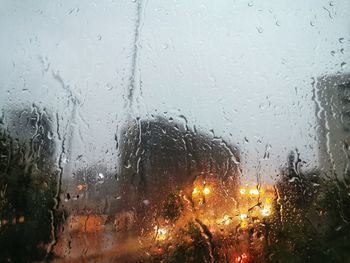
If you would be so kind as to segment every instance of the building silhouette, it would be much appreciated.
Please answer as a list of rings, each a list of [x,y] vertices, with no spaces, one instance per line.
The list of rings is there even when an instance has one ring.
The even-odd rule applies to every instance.
[[[127,225],[131,218],[136,218],[133,223],[136,229],[146,225],[154,219],[153,215],[159,213],[165,200],[172,194],[192,196],[194,182],[199,180],[212,184],[220,184],[220,188],[226,190],[232,199],[237,191],[241,172],[239,152],[238,148],[215,136],[211,133],[190,129],[185,125],[176,121],[158,117],[150,119],[130,120],[120,130],[118,137],[118,143],[119,155],[116,174],[107,170],[103,163],[91,164],[76,171],[70,184],[69,197],[65,196],[67,201],[65,205],[74,217],[75,221],[86,214],[108,216],[108,220],[116,222],[123,221],[121,225]],[[223,193],[217,187],[217,194]]]
[[[193,189],[193,183],[198,177],[205,181],[211,181],[218,184],[230,193],[236,192],[241,172],[239,152],[238,148],[225,142],[222,138],[216,137],[210,133],[191,129],[185,124],[159,117],[155,117],[151,119],[133,120],[122,130],[119,138],[120,162],[117,177],[120,198],[117,205],[118,210],[134,209],[139,217],[148,218],[160,208],[162,203],[170,193],[177,193],[181,192],[190,196]]]
[[[316,115],[318,122],[318,129],[317,133],[319,146],[319,163],[321,170],[329,175],[337,175],[340,179],[344,174],[349,172],[350,146],[350,74],[338,74],[336,75],[331,75],[323,76],[315,80],[314,86],[315,90],[316,111]]]

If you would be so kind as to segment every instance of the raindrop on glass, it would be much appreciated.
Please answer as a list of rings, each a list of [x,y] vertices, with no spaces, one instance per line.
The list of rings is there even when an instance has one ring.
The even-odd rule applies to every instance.
[[[258,32],[259,33],[263,33],[263,31],[262,27],[256,27],[256,28]]]

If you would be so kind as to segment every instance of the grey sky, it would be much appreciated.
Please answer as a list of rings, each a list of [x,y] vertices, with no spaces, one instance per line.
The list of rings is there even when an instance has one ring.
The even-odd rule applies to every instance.
[[[250,181],[257,172],[256,165],[261,161],[261,173],[270,177],[285,160],[289,150],[298,147],[303,157],[314,165],[317,159],[316,123],[312,98],[311,78],[340,71],[349,71],[348,65],[341,68],[341,62],[350,62],[350,2],[346,0],[338,1],[305,0],[241,1],[226,0],[216,1],[179,1],[150,0],[142,1],[135,73],[135,114],[143,115],[168,112],[168,116],[185,115],[190,124],[208,130],[213,129],[216,134],[238,145],[242,151],[245,174]],[[0,5],[0,106],[35,102],[61,114],[66,125],[75,125],[73,160],[82,153],[86,162],[102,160],[113,166],[116,158],[114,136],[117,127],[129,111],[124,108],[128,86],[131,75],[137,7],[137,1],[21,1],[3,0]],[[69,121],[72,115],[72,107],[68,103],[69,91],[79,100],[78,113],[74,123]],[[261,160],[266,149],[271,153],[269,160]],[[64,84],[70,91],[63,87],[57,77],[62,79]]]

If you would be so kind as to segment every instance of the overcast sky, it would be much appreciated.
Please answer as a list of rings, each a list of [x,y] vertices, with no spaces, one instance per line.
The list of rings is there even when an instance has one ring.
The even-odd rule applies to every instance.
[[[252,180],[257,172],[263,173],[263,179],[271,180],[280,166],[285,162],[288,152],[297,147],[305,160],[309,161],[311,166],[317,163],[317,149],[315,107],[312,97],[312,79],[323,75],[349,71],[350,55],[350,1],[295,0],[245,1],[224,0],[208,1],[166,1],[162,0],[134,1],[119,0],[111,1],[25,1],[3,0],[0,4],[0,107],[35,103],[47,108],[54,113],[58,112],[62,123],[62,134],[68,130],[70,125],[74,126],[74,145],[71,160],[73,166],[81,164],[73,161],[82,153],[81,162],[91,163],[101,160],[113,167],[116,160],[114,134],[129,112],[144,117],[150,114],[160,114],[175,117],[179,115],[185,115],[191,126],[195,125],[205,130],[214,130],[215,135],[220,136],[239,146],[242,154],[244,174],[247,180]],[[128,108],[128,98],[130,83],[134,89],[132,109]],[[76,108],[77,112],[73,122],[73,100],[78,101]],[[263,159],[265,151],[269,152],[269,159]]]

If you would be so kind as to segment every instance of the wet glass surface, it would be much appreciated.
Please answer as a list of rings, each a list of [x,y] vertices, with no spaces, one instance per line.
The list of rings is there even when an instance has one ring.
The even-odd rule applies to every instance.
[[[350,1],[267,1],[158,1],[152,0],[98,1],[38,1],[30,3],[4,0],[0,5],[0,165],[0,262],[241,262],[348,262],[350,255],[350,71]]]

